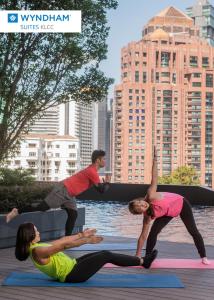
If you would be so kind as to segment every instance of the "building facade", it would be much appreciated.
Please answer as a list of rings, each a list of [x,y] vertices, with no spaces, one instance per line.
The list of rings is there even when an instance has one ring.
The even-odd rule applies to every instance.
[[[192,18],[193,18],[194,22],[195,25],[199,27],[200,31],[200,35],[201,37],[206,39],[210,45],[214,46],[214,6],[210,4],[211,3],[207,0],[197,0],[196,4],[193,6],[186,9],[187,15]]]
[[[35,134],[30,134],[22,138],[20,146],[19,153],[13,158],[7,160],[7,167],[14,169],[21,167],[25,169],[31,169],[37,181],[59,181],[64,179],[74,174],[79,168],[79,140],[70,136],[63,136]]]
[[[98,107],[97,103],[87,104],[89,105],[83,105],[83,103],[79,103],[74,101],[71,101],[67,103],[60,106],[60,119],[61,121],[59,129],[59,134],[68,134],[77,137],[79,140],[80,146],[79,148],[80,168],[84,168],[91,164],[91,155],[93,150],[97,149],[98,143]]]
[[[30,131],[29,132],[33,134],[42,134],[57,135],[59,134],[60,126],[60,117],[59,113],[60,109],[59,106],[53,106],[55,107],[51,107],[44,111],[44,114],[37,119],[35,120],[34,124],[30,127]]]
[[[193,19],[174,7],[168,7],[150,20],[143,30],[143,35],[141,40],[137,42],[131,42],[121,50],[121,83],[115,87],[115,94],[113,118],[114,138],[114,153],[113,157],[114,177],[114,182],[149,183],[151,179],[152,153],[153,147],[157,145],[159,176],[169,174],[179,166],[188,165],[194,166],[200,176],[201,184],[214,187],[213,160],[214,156],[213,117],[213,87],[214,65],[214,49],[204,39],[200,38],[199,28],[194,25]]]
[[[106,153],[106,172],[110,172],[108,173],[112,174],[112,169],[113,147],[113,99],[110,99],[109,104],[109,106],[107,106],[107,111],[106,130],[106,149],[105,147]]]

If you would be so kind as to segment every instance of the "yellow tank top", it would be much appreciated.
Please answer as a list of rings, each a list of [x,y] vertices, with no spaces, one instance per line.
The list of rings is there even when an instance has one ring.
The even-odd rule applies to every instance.
[[[73,259],[69,257],[69,256],[62,252],[59,252],[51,256],[50,255],[50,260],[48,264],[44,265],[41,265],[36,262],[33,258],[32,254],[32,250],[37,247],[46,247],[51,246],[51,244],[45,243],[36,243],[30,245],[30,250],[29,248],[30,253],[30,257],[34,264],[36,268],[37,268],[42,272],[51,277],[61,282],[64,282],[66,277],[71,271],[76,264],[76,259]]]

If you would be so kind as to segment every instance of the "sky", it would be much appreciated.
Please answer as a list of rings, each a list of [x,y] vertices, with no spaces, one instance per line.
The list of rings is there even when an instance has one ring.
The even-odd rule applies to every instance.
[[[115,84],[120,83],[120,52],[122,47],[127,45],[130,41],[138,41],[141,39],[142,29],[145,24],[154,16],[164,9],[169,6],[173,6],[185,12],[186,8],[191,6],[197,2],[197,0],[118,0],[119,4],[117,10],[110,10],[107,15],[108,19],[108,26],[111,26],[110,30],[108,40],[107,39],[108,49],[107,59],[101,63],[101,70],[104,71],[107,76],[115,79]],[[113,93],[114,85],[112,85],[109,90],[109,98],[113,98]],[[214,6],[214,0],[208,1]]]

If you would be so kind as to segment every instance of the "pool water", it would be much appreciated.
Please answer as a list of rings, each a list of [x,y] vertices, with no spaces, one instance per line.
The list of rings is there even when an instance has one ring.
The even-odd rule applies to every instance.
[[[95,227],[100,235],[105,235],[137,238],[141,232],[143,216],[141,215],[131,215],[128,210],[127,203],[115,202],[107,202],[87,200],[77,200],[78,207],[85,207],[86,211],[86,222],[85,227]],[[193,207],[193,211],[196,223],[200,232],[204,239],[206,245],[214,245],[214,207],[198,207]],[[182,242],[191,243],[193,242],[191,237],[188,233],[182,221],[181,221],[179,217],[173,219],[162,231],[157,240],[176,242]]]

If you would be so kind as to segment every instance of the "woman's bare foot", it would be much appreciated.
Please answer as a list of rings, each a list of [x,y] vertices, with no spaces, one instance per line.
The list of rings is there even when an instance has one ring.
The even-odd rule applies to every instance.
[[[202,263],[206,265],[209,265],[210,263],[210,261],[206,258],[208,257],[203,257],[202,259]]]
[[[13,208],[6,216],[6,223],[8,223],[19,214],[18,211],[18,209],[17,208]]]

